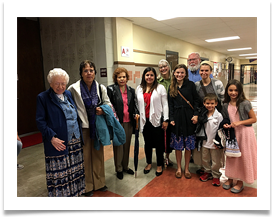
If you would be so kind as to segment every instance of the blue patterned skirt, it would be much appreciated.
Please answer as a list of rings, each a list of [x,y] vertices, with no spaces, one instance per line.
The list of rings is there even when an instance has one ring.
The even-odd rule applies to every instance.
[[[175,134],[173,133],[171,133],[170,146],[172,148],[176,150],[184,151],[184,148],[189,151],[195,149],[195,135],[187,136],[188,137],[182,136],[184,135],[178,137],[178,139],[177,139]]]
[[[85,191],[85,178],[84,169],[83,152],[80,139],[73,138],[68,144],[68,155],[52,156],[46,156],[45,160],[46,168],[46,175],[48,194],[49,197],[76,197],[82,195]]]

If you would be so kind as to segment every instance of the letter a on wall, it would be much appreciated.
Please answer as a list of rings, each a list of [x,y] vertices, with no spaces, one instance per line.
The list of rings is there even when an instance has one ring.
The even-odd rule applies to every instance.
[[[121,56],[124,57],[129,57],[129,48],[127,47],[123,47],[122,45],[121,50]]]

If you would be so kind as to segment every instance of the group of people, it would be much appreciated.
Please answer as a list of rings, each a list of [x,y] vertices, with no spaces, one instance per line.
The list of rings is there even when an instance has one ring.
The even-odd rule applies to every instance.
[[[245,98],[241,83],[236,80],[230,80],[225,90],[222,82],[212,77],[213,64],[208,61],[201,62],[199,53],[191,53],[188,57],[188,66],[179,63],[172,72],[168,61],[161,59],[158,65],[160,73],[157,78],[156,70],[152,67],[147,67],[143,72],[141,82],[135,90],[127,84],[130,76],[126,68],[118,67],[113,74],[113,84],[106,87],[95,80],[96,70],[94,63],[88,60],[81,62],[79,70],[80,80],[66,88],[69,81],[69,76],[63,69],[55,68],[49,72],[47,79],[51,87],[37,96],[37,105],[36,120],[38,128],[42,133],[44,145],[47,187],[49,196],[92,196],[94,191],[106,191],[104,164],[104,150],[103,145],[109,145],[108,138],[113,139],[114,164],[117,178],[122,180],[124,173],[133,175],[134,171],[128,167],[131,138],[135,129],[136,119],[139,119],[139,132],[143,133],[146,164],[143,171],[145,175],[151,171],[153,147],[156,149],[156,159],[157,163],[156,176],[162,176],[164,165],[174,166],[169,156],[174,149],[177,163],[176,178],[181,178],[183,173],[186,178],[190,179],[189,163],[192,154],[194,163],[202,167],[198,171],[202,182],[213,178],[212,185],[220,186],[220,174],[219,169],[224,166],[224,154],[223,149],[219,149],[213,142],[219,126],[223,119],[231,120],[223,126],[224,129],[234,128],[242,154],[239,158],[226,158],[225,165],[226,176],[230,179],[222,185],[224,189],[232,188],[231,192],[238,193],[243,190],[243,182],[251,183],[257,178],[256,157],[256,138],[251,124],[256,122],[256,118],[249,101]],[[197,127],[202,119],[207,119],[201,124],[207,137],[202,142],[202,148],[198,148],[196,139]],[[181,167],[182,153],[185,149],[185,164],[184,171]],[[200,117],[203,108],[207,118]],[[236,185],[232,187],[233,179],[239,180]],[[216,109],[218,104],[222,105],[221,112]]]

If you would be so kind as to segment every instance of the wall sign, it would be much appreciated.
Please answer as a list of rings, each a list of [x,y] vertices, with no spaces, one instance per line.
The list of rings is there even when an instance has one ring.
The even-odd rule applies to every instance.
[[[129,57],[129,48],[127,47],[123,47],[122,45],[121,50],[121,56],[124,57]]]
[[[103,77],[107,77],[107,68],[100,68],[100,76]]]

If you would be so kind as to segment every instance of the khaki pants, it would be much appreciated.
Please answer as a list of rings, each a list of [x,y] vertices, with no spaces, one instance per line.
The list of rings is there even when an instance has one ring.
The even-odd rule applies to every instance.
[[[83,134],[84,144],[83,148],[84,162],[85,172],[85,176],[86,192],[88,192],[93,190],[97,190],[105,186],[105,180],[104,159],[104,149],[102,145],[100,145],[100,149],[98,150],[97,151],[94,147],[94,142],[95,141],[90,138],[90,130],[86,128],[82,128]]]
[[[202,167],[202,150],[201,148],[199,152],[197,149],[198,148],[196,148],[192,150],[192,156],[194,163],[195,164]]]
[[[123,127],[125,131],[126,137],[126,143],[122,145],[118,146],[114,146],[113,144],[114,159],[115,169],[116,172],[121,172],[124,170],[128,170],[129,157],[129,153],[130,149],[131,141],[132,136],[133,128],[130,122],[126,123],[123,123],[121,124]]]
[[[205,170],[205,172],[210,173],[212,174],[213,178],[220,178],[221,174],[219,171],[220,168],[223,168],[223,159],[224,155],[223,153],[223,149],[209,149],[204,147],[203,146],[201,150],[202,154],[202,165]]]

